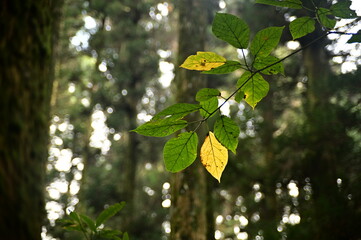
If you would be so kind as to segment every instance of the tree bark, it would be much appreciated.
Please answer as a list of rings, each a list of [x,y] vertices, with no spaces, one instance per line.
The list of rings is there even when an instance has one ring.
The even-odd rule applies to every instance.
[[[195,163],[183,171],[172,176],[172,200],[171,223],[171,232],[170,239],[175,240],[206,240],[210,225],[207,221],[207,188],[206,173],[203,166],[200,163],[199,159],[196,159]],[[178,56],[177,67],[189,56],[204,49],[207,23],[206,4],[205,0],[196,1],[188,0],[178,1],[179,21],[179,37]],[[183,69],[177,69],[175,81],[176,91],[176,101],[193,103],[195,97],[196,91],[205,86],[204,78],[198,73]],[[197,132],[204,136],[199,137],[200,142],[204,141],[205,129]],[[192,116],[194,121],[200,116]]]
[[[0,33],[0,116],[1,125],[0,132],[0,226],[1,238],[9,240],[37,240],[41,239],[41,230],[45,216],[44,203],[44,175],[47,156],[48,131],[50,100],[52,85],[52,49],[57,25],[56,21],[62,1],[41,0],[37,1],[25,0],[5,0],[1,2],[0,19],[1,26]]]

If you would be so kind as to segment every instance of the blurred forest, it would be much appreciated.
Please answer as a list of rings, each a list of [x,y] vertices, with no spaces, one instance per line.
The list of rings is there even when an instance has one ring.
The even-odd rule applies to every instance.
[[[145,137],[129,131],[150,119],[156,113],[175,102],[193,102],[197,90],[203,87],[219,88],[227,96],[233,92],[240,72],[224,75],[207,75],[178,68],[186,57],[198,51],[212,51],[231,59],[243,59],[242,53],[211,35],[211,25],[216,12],[231,13],[245,20],[250,26],[253,35],[260,29],[270,26],[283,26],[296,16],[294,10],[256,4],[250,0],[94,0],[34,1],[7,0],[0,4],[0,21],[4,27],[0,32],[0,199],[0,235],[9,240],[36,239],[83,239],[80,234],[63,230],[61,221],[73,210],[94,217],[108,206],[125,200],[126,205],[121,212],[107,222],[106,227],[128,232],[131,240],[237,240],[311,239],[316,240],[361,240],[361,47],[359,43],[345,44],[349,36],[334,36],[326,38],[285,60],[285,76],[266,76],[271,88],[268,96],[253,109],[246,104],[229,101],[222,109],[222,113],[237,121],[241,129],[237,154],[231,154],[220,184],[208,174],[198,160],[186,170],[176,174],[166,172],[163,161],[162,150],[167,139]],[[280,58],[305,45],[322,34],[322,28],[295,42],[290,35],[284,34],[274,54]],[[332,1],[324,0],[303,0],[304,6],[328,6]],[[361,28],[360,23],[355,25],[355,32]]]

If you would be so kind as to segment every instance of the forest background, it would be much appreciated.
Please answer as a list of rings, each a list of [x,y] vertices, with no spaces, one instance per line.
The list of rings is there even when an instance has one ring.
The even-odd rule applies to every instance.
[[[130,131],[150,119],[156,113],[175,102],[193,100],[199,87],[219,88],[224,95],[231,95],[240,72],[227,75],[207,75],[178,69],[186,57],[199,51],[212,51],[232,59],[249,58],[211,35],[211,25],[216,12],[232,13],[249,23],[253,35],[260,29],[270,26],[284,26],[299,15],[294,10],[262,5],[246,0],[171,1],[65,0],[64,4],[50,4],[46,1],[25,4],[4,2],[1,14],[1,22],[8,23],[1,32],[1,119],[3,126],[1,130],[0,201],[0,230],[7,239],[41,239],[60,239],[80,239],[81,235],[63,230],[61,220],[73,210],[95,218],[105,207],[124,200],[127,204],[120,213],[107,222],[106,226],[128,232],[130,239],[330,239],[361,239],[358,227],[361,222],[361,175],[360,88],[361,71],[360,44],[346,44],[350,36],[332,35],[284,61],[285,74],[265,78],[271,84],[268,96],[253,109],[244,102],[230,101],[221,109],[222,113],[237,121],[241,130],[236,154],[231,153],[228,165],[223,174],[221,183],[211,178],[198,161],[181,173],[172,174],[165,171],[162,153],[163,146],[167,139],[144,137]],[[293,42],[291,35],[283,34],[274,56],[283,57],[317,37],[318,31],[313,35]],[[332,1],[303,1],[305,5],[329,6]],[[351,32],[356,32],[361,28],[357,21]],[[20,159],[13,166],[10,159]],[[45,222],[39,222],[38,218],[47,217]],[[36,161],[46,155],[47,161]],[[28,79],[23,84],[15,79]],[[52,118],[47,128],[47,115]],[[53,75],[53,84],[46,80]],[[46,144],[50,132],[50,142]]]

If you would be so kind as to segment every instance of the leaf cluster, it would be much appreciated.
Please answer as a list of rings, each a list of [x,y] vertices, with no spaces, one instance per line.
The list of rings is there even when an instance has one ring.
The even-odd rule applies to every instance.
[[[232,98],[237,102],[245,101],[253,108],[266,96],[269,90],[269,85],[263,76],[270,75],[284,74],[283,60],[302,50],[302,48],[281,59],[271,54],[279,43],[284,30],[286,26],[269,27],[258,31],[252,39],[250,39],[250,29],[247,23],[241,19],[233,15],[225,13],[217,13],[212,24],[212,31],[215,36],[241,51],[243,56],[243,61],[229,60],[213,52],[198,52],[194,55],[189,56],[180,67],[190,70],[200,71],[204,74],[226,74],[238,70],[243,72],[236,85],[236,90],[226,98],[222,96],[219,90],[207,88],[199,90],[196,95],[196,99],[200,104],[177,103],[167,108],[154,116],[152,120],[138,127],[134,131],[145,136],[162,137],[172,134],[192,124],[197,124],[193,131],[183,132],[166,143],[163,152],[166,169],[171,172],[178,172],[190,166],[197,159],[198,139],[197,133],[198,128],[218,111],[224,104],[218,105],[218,98],[223,98],[227,102]],[[312,13],[313,17],[309,16],[300,17],[290,22],[289,30],[294,40],[305,36],[315,31],[317,22],[325,31],[323,37],[336,32],[329,31],[335,27],[337,21],[343,18],[357,18],[356,13],[350,9],[351,1],[344,1],[334,4],[328,9],[316,6],[312,9],[306,8],[300,0],[256,0],[256,3],[289,8],[306,10]],[[200,157],[202,163],[212,176],[219,180],[228,160],[228,151],[236,152],[240,130],[237,124],[229,117],[221,115],[215,121],[214,132],[210,131],[201,148]],[[184,117],[198,111],[202,118],[197,122],[187,122]],[[360,31],[352,36],[348,43],[360,42]],[[250,52],[251,58],[246,56]]]
[[[128,240],[129,238],[127,233],[116,230],[105,228],[103,226],[106,221],[110,218],[116,214],[125,206],[125,202],[121,202],[110,206],[101,212],[95,220],[94,220],[87,216],[82,214],[77,213],[73,211],[68,215],[68,219],[62,220],[63,226],[64,229],[70,231],[77,231],[82,233],[87,240],[98,240],[102,239],[123,240]]]

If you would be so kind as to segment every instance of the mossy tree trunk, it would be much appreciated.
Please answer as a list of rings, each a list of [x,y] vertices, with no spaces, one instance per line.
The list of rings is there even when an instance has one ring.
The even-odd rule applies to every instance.
[[[194,163],[184,171],[177,173],[172,176],[172,201],[171,224],[171,240],[207,240],[207,231],[209,231],[207,220],[207,188],[206,173],[198,158]],[[178,1],[179,20],[179,37],[178,56],[177,67],[190,55],[192,55],[199,51],[204,50],[207,22],[206,5],[208,1],[202,0],[198,1],[188,0]],[[175,81],[176,93],[176,101],[194,103],[196,91],[205,86],[205,79],[198,73],[183,69],[177,69]],[[200,145],[204,139],[205,129],[197,132],[204,136],[199,137]],[[193,120],[197,120],[197,116],[192,116]]]
[[[0,4],[0,60],[0,167],[0,231],[1,239],[14,240],[41,240],[41,229],[45,219],[44,200],[44,177],[47,154],[49,113],[52,84],[52,52],[57,18],[62,1],[41,0],[37,1],[25,0],[3,0]]]

